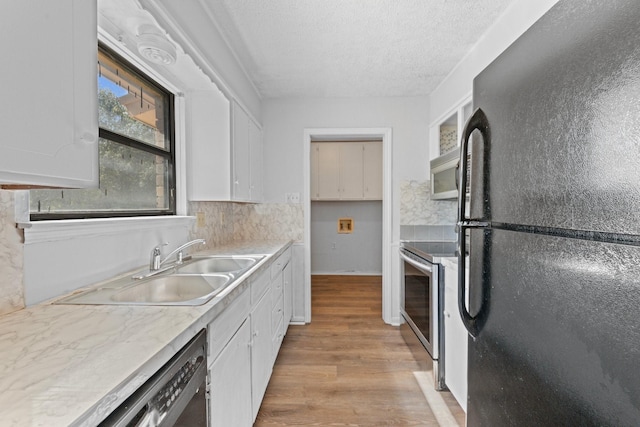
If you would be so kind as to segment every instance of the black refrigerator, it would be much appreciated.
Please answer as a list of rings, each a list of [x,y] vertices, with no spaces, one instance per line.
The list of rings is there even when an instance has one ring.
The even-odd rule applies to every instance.
[[[640,426],[640,0],[561,0],[473,80],[474,112],[463,132],[459,178],[462,189],[470,179],[470,203],[466,205],[463,191],[459,199],[459,310],[469,334],[467,426]]]

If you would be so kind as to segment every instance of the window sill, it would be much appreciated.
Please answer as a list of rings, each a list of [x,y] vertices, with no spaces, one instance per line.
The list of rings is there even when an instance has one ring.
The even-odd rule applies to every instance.
[[[24,245],[31,244],[75,239],[111,235],[129,231],[133,229],[140,230],[150,230],[173,226],[179,226],[192,227],[195,221],[195,217],[189,216],[159,216],[157,217],[129,217],[119,218],[43,221],[18,223],[18,227],[24,229]]]

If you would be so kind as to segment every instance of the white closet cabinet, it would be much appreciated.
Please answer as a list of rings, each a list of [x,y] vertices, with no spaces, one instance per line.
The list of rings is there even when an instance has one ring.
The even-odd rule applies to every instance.
[[[373,141],[368,143],[364,144],[364,150],[363,154],[364,158],[363,163],[363,191],[364,199],[369,200],[382,200],[383,190],[383,166],[382,141]]]
[[[4,54],[0,65],[0,89],[3,99],[0,115],[0,184],[13,184],[81,188],[98,187],[98,134],[97,111],[97,2],[81,0],[65,0],[39,2],[19,0],[5,0],[0,17],[0,45]]]
[[[333,200],[340,199],[340,159],[339,155],[340,143],[312,143],[311,158],[311,172],[312,200]]]
[[[382,200],[382,141],[372,141],[370,142],[313,142],[311,149],[311,200]]]

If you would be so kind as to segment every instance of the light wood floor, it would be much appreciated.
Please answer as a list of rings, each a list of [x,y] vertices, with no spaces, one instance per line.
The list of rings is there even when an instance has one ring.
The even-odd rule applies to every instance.
[[[263,402],[254,426],[439,426],[413,374],[419,367],[402,338],[398,328],[383,323],[381,312],[381,278],[368,276],[312,276],[312,323],[302,326],[290,326],[282,346]],[[445,392],[441,394],[460,426],[464,426],[464,414],[451,395]]]

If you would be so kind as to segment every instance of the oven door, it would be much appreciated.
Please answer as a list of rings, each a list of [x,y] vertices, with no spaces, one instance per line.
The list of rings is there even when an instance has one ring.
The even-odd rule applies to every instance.
[[[403,316],[433,359],[438,361],[439,355],[439,324],[438,265],[428,262],[401,248],[400,253],[403,269],[403,303],[402,312]]]

